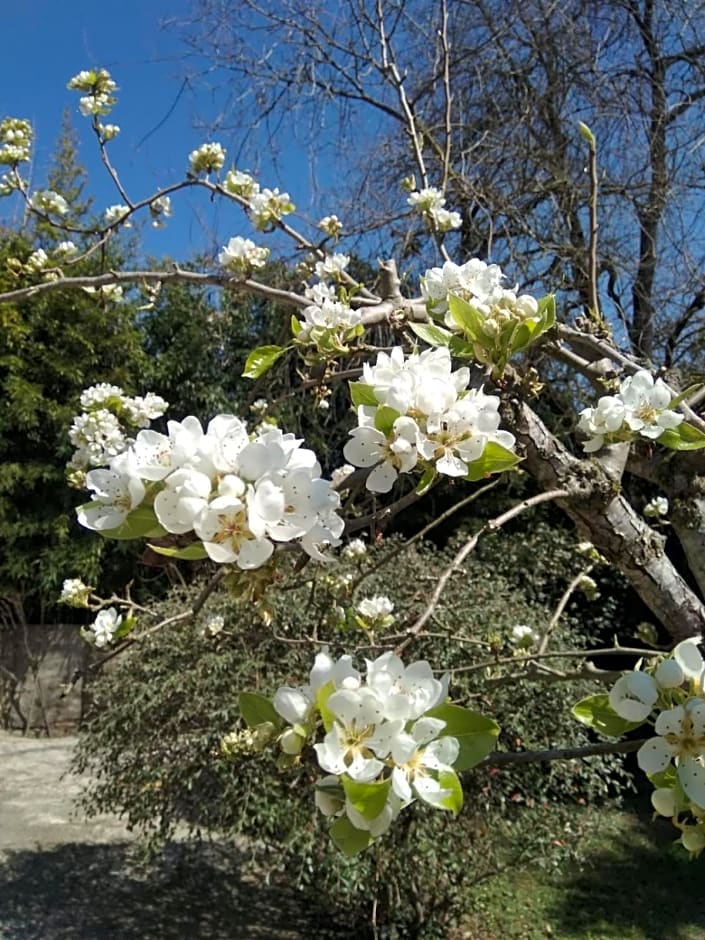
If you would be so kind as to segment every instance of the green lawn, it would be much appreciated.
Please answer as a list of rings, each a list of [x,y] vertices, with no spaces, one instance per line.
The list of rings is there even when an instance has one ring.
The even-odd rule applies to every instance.
[[[609,812],[592,819],[587,839],[585,860],[580,866],[571,864],[549,871],[531,867],[509,870],[473,890],[473,911],[457,935],[458,940],[635,940],[705,940],[705,855],[691,863],[681,847],[673,845],[675,830],[665,821],[640,818],[635,814]]]

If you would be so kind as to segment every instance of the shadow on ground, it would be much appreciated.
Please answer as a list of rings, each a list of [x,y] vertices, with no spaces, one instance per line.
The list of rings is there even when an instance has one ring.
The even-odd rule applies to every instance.
[[[265,940],[292,940],[302,937],[324,940],[341,931],[320,918],[303,899],[278,887],[245,881],[233,858],[217,846],[170,844],[158,862],[135,868],[135,845],[71,843],[48,849],[7,851],[0,866],[0,937],[4,940],[178,940]]]
[[[705,856],[691,862],[681,846],[673,845],[677,832],[667,820],[653,820],[643,815],[634,819],[631,827],[608,841],[600,851],[590,853],[582,870],[565,873],[562,882],[561,901],[549,912],[555,936],[622,937],[637,935],[646,938],[666,937],[670,940],[705,937]]]

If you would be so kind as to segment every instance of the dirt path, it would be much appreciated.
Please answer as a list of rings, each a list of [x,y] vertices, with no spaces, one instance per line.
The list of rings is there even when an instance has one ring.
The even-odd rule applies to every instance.
[[[297,898],[272,886],[259,884],[240,868],[240,861],[231,846],[172,843],[158,863],[147,869],[134,867],[138,847],[119,820],[109,815],[87,822],[76,815],[72,802],[82,786],[81,779],[67,775],[74,739],[29,739],[0,733],[0,940],[247,940],[294,940],[332,936],[325,926],[314,926]]]

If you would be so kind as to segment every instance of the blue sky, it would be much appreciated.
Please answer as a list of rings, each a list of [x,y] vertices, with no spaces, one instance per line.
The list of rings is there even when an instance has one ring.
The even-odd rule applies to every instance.
[[[4,41],[0,67],[0,116],[28,117],[35,129],[35,157],[32,172],[32,188],[41,187],[60,129],[62,113],[68,107],[81,138],[81,159],[88,170],[96,210],[122,201],[100,163],[89,121],[78,113],[78,94],[65,89],[68,79],[83,68],[107,67],[119,85],[117,105],[107,120],[121,126],[121,134],[111,145],[111,156],[132,199],[141,199],[160,186],[184,177],[188,153],[209,136],[195,127],[197,121],[208,123],[213,105],[207,93],[182,82],[187,68],[177,30],[163,27],[166,20],[183,18],[189,11],[190,0],[123,0],[119,5],[73,0],[63,6],[52,0],[19,0],[3,10]],[[146,224],[142,233],[145,251],[157,255],[168,253],[182,258],[202,250],[213,252],[233,234],[248,234],[248,225],[235,205],[213,206],[204,194],[190,192],[173,198],[174,216],[165,230],[154,231]],[[261,183],[286,188],[302,209],[309,198],[308,174],[304,171],[306,155],[295,149],[287,163],[288,180],[283,180],[263,161]],[[0,218],[8,222],[19,207],[0,203]],[[214,136],[233,154],[239,142],[220,133]]]

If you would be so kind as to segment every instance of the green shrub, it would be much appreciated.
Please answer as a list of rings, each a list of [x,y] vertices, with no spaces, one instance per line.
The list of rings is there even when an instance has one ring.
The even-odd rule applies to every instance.
[[[267,627],[253,606],[234,603],[225,591],[212,597],[206,614],[223,613],[226,627],[215,639],[202,636],[206,612],[195,623],[154,633],[91,685],[92,702],[78,748],[77,767],[97,775],[83,802],[88,812],[118,811],[155,846],[184,822],[194,834],[247,835],[260,867],[284,872],[290,881],[335,909],[345,908],[347,923],[375,925],[376,937],[445,937],[470,899],[473,885],[508,865],[534,859],[551,866],[580,848],[581,833],[573,826],[575,804],[614,799],[628,781],[617,758],[608,757],[507,768],[482,767],[463,775],[465,808],[455,820],[417,803],[403,812],[389,833],[362,855],[346,860],[332,846],[325,834],[325,820],[314,809],[311,783],[318,774],[308,765],[280,774],[271,755],[225,758],[220,747],[223,736],[238,726],[237,692],[245,689],[272,694],[280,684],[305,682],[316,644],[299,642],[302,636],[328,642],[334,655],[359,645],[358,657],[375,655],[365,634],[331,625],[337,578],[369,569],[399,543],[389,539],[358,563],[341,561],[317,571],[315,583],[298,576],[298,587],[272,590],[272,625]],[[513,654],[509,634],[515,623],[546,626],[557,598],[581,564],[567,535],[539,523],[519,538],[509,531],[494,535],[454,576],[426,630],[405,652],[406,659],[426,658],[451,674],[451,695],[499,721],[503,729],[498,746],[506,750],[588,743],[589,734],[569,716],[570,705],[593,688],[581,683],[530,684],[509,679],[480,694],[479,675],[462,667]],[[398,636],[424,608],[431,591],[458,546],[453,541],[443,552],[426,545],[410,547],[362,581],[355,597],[385,592],[394,600],[396,620],[389,632]],[[581,605],[575,602],[556,631],[556,645],[587,645],[586,620],[575,616]],[[606,630],[619,614],[615,601],[599,599],[589,632]],[[176,589],[157,611],[166,617],[191,602],[199,587]]]

